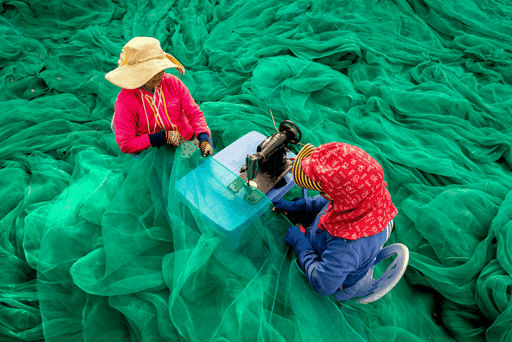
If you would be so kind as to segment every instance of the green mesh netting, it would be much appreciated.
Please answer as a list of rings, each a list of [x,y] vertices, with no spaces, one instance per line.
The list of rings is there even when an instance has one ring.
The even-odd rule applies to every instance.
[[[376,0],[152,1],[118,0],[30,1],[0,0],[0,341],[8,341],[416,341],[512,341],[512,153],[512,1],[502,0]],[[404,277],[392,291],[374,303],[362,305],[316,294],[294,262],[295,256],[282,241],[289,221],[269,210],[271,203],[262,198],[263,215],[249,219],[237,248],[229,247],[203,212],[211,209],[211,201],[197,201],[198,207],[191,206],[174,185],[206,160],[197,153],[181,153],[186,149],[150,149],[136,159],[121,153],[110,130],[114,102],[120,89],[105,81],[104,74],[115,68],[123,45],[136,35],[159,38],[163,49],[177,57],[188,70],[182,78],[206,116],[217,152],[251,130],[268,135],[276,131],[268,113],[271,109],[277,122],[292,119],[303,131],[303,143],[321,144],[337,140],[363,147],[383,165],[392,199],[399,211],[389,243],[401,242],[410,248],[410,262]],[[196,182],[194,198],[211,189],[212,183]],[[294,188],[284,198],[300,197],[300,188]],[[380,264],[375,271],[381,274],[388,264]]]

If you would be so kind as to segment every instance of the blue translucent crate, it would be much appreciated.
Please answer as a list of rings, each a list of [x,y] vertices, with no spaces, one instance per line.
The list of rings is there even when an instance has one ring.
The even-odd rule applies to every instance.
[[[176,183],[176,188],[183,197],[188,206],[199,211],[212,223],[219,235],[226,239],[229,246],[234,247],[238,246],[239,239],[244,230],[255,220],[259,218],[271,205],[271,201],[283,197],[294,185],[291,172],[285,176],[286,185],[278,189],[273,189],[266,195],[255,189],[246,186],[246,182],[239,178],[241,168],[245,163],[247,154],[255,154],[258,145],[267,137],[257,132],[250,132],[237,140],[221,151],[187,174]],[[296,156],[289,151],[287,157],[292,159]],[[233,183],[237,185],[233,189]]]

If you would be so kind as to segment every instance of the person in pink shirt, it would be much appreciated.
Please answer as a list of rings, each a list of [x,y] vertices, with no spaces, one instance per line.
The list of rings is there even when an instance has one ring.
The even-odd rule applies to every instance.
[[[204,157],[213,153],[210,133],[203,113],[195,102],[187,88],[178,77],[164,72],[167,68],[175,68],[184,76],[185,68],[172,56],[161,49],[160,43],[157,39],[148,37],[135,37],[124,46],[116,69],[106,74],[105,78],[115,85],[122,88],[115,103],[115,111],[112,123],[112,129],[115,133],[116,140],[122,152],[134,155],[151,147],[160,147],[166,145],[178,146],[184,139],[190,141],[199,147]]]

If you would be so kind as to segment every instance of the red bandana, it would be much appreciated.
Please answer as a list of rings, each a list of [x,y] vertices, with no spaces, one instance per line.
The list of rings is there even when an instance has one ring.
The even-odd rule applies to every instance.
[[[327,230],[331,235],[351,240],[374,235],[384,230],[389,221],[395,217],[398,212],[392,202],[384,180],[384,173],[381,165],[361,148],[344,143],[332,142],[316,148],[309,158],[305,158],[302,162],[302,168],[306,175],[314,181],[320,183],[323,191],[332,198],[326,213],[319,221],[319,228]]]

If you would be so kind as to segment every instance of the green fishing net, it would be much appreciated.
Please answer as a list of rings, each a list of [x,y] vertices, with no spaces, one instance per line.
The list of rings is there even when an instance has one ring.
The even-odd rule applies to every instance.
[[[236,0],[121,0],[31,1],[0,0],[0,341],[8,341],[450,341],[481,341],[504,342],[512,340],[512,153],[512,1],[502,0],[301,0],[240,1]],[[275,132],[270,109],[277,123],[288,118],[300,126],[304,143],[321,144],[337,140],[362,147],[382,164],[394,205],[400,210],[388,243],[404,243],[410,250],[409,266],[402,280],[385,297],[366,305],[319,296],[305,279],[283,237],[290,223],[262,196],[256,205],[247,205],[244,190],[235,195],[225,187],[236,176],[210,157],[204,159],[192,145],[147,150],[135,158],[121,153],[109,126],[119,89],[105,80],[104,75],[115,68],[123,45],[136,35],[159,38],[163,49],[177,58],[188,71],[181,77],[204,112],[217,152],[252,130],[267,136]],[[219,230],[214,220],[236,214],[245,213],[232,223],[244,228],[235,237]],[[295,186],[284,198],[300,197],[301,189]],[[381,275],[390,261],[377,265],[375,273]]]

